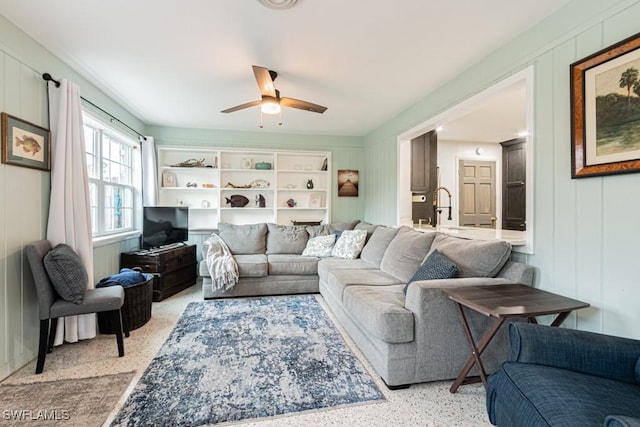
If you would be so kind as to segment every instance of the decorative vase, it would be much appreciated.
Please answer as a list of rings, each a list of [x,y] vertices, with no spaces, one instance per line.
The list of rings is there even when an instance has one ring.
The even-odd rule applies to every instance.
[[[313,189],[314,187],[314,185],[312,179],[308,179],[307,181],[306,188],[309,189]]]

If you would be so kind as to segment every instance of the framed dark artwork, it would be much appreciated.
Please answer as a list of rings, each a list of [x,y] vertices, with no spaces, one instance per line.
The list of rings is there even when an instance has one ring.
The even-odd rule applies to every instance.
[[[571,136],[572,162],[572,178],[578,178],[636,172],[640,172],[640,33],[631,37],[572,64],[570,68],[571,86],[571,115],[572,119]]]
[[[338,170],[338,197],[358,197],[359,174],[359,170]]]
[[[1,126],[1,139],[2,163],[50,171],[50,159],[51,151],[49,130],[39,126],[20,119],[3,112],[0,116]]]

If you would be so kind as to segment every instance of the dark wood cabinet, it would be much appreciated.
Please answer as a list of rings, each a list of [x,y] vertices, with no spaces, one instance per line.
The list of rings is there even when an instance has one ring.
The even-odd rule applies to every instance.
[[[435,131],[431,131],[412,140],[411,143],[411,191],[426,193],[435,189],[435,180],[437,176],[436,172],[437,160],[437,135]]]
[[[412,202],[412,217],[414,223],[418,223],[418,219],[427,219],[433,216],[432,194],[437,186],[437,133],[432,131],[411,140],[411,192],[415,195],[425,195],[425,202]],[[434,217],[431,221],[435,221]]]
[[[502,228],[509,230],[518,230],[522,231],[526,230],[526,141],[522,139],[515,139],[507,141],[501,143],[502,147],[503,175],[503,211]]]
[[[129,268],[140,267],[143,272],[153,274],[153,301],[158,302],[196,283],[197,273],[196,245],[183,245],[167,248],[162,248],[121,253],[120,260],[120,266]]]

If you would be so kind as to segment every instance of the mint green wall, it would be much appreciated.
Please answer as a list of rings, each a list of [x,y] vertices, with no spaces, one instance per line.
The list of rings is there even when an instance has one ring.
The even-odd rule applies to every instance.
[[[251,132],[247,131],[213,130],[176,128],[149,126],[146,133],[154,136],[157,145],[186,146],[230,147],[241,148],[256,148],[286,150],[307,150],[330,151],[332,155],[332,185],[331,218],[332,222],[337,222],[363,218],[364,212],[364,197],[337,197],[337,170],[344,169],[355,169],[360,171],[360,179],[366,178],[367,173],[363,147],[361,137],[339,136],[318,136],[275,133],[264,131]]]
[[[29,270],[21,250],[25,244],[44,238],[46,234],[50,185],[50,172],[0,164],[0,379],[4,378],[36,357],[38,330],[39,325],[35,290]],[[67,78],[79,84],[82,95],[138,129],[143,129],[141,122],[99,91],[92,85],[10,23],[0,16],[0,111],[5,112],[44,127],[48,127],[46,87],[41,77],[42,72],[49,72],[56,78]],[[118,270],[118,253],[131,246],[131,240],[96,248],[94,274],[97,279]]]
[[[545,289],[589,302],[592,307],[571,316],[565,324],[570,327],[631,337],[640,338],[639,285],[640,270],[638,266],[640,229],[635,223],[640,207],[640,174],[632,174],[574,180],[570,179],[570,128],[569,67],[571,63],[634,34],[640,30],[640,2],[627,0],[576,0],[543,22],[488,56],[482,61],[427,96],[420,102],[381,126],[365,138],[367,169],[384,172],[368,175],[363,185],[365,191],[365,219],[369,221],[394,224],[396,220],[396,146],[397,136],[532,64],[535,68],[535,127],[533,134],[535,149],[535,215],[535,254],[529,255],[517,254],[518,259],[537,267],[536,286]]]

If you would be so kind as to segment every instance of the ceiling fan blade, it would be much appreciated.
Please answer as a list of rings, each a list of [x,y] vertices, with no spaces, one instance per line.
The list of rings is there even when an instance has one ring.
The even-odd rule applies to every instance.
[[[276,97],[276,93],[273,81],[268,69],[263,67],[255,66],[254,64],[253,69],[254,73],[260,92],[263,96],[267,96]]]
[[[262,104],[262,100],[255,100],[257,101],[253,101],[239,105],[220,111],[223,113],[229,113],[244,109]]]
[[[309,102],[291,98],[283,97],[280,99],[280,103],[282,106],[289,107],[309,111],[311,112],[322,113],[328,109],[326,107],[316,104]]]

